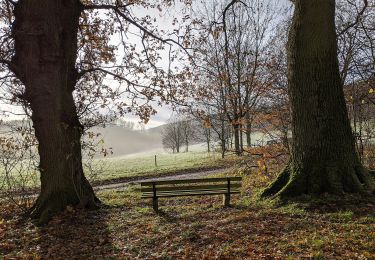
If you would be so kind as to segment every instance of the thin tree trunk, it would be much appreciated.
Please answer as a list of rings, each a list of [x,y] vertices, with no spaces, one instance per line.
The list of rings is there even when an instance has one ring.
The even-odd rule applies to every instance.
[[[15,13],[15,22],[13,28],[13,34],[15,41],[15,54],[13,61],[17,68],[17,72],[25,86],[25,99],[29,102],[32,112],[32,119],[35,132],[39,144],[38,149],[40,157],[41,191],[36,203],[32,208],[31,213],[37,224],[44,224],[56,213],[64,210],[68,205],[95,208],[99,201],[95,196],[92,188],[84,175],[82,167],[81,138],[83,128],[78,119],[72,92],[76,83],[76,73],[75,64],[77,52],[77,34],[81,5],[78,0],[21,0],[16,4]]]
[[[225,156],[226,146],[226,142],[224,137],[222,140],[221,138],[221,158],[224,158]]]
[[[240,132],[239,130],[240,138],[240,150],[242,154],[243,148],[243,128],[241,124],[240,126]]]
[[[208,128],[204,130],[206,134],[204,135],[206,136],[207,150],[208,154],[211,150],[210,147],[211,136],[211,132],[210,128]]]
[[[225,121],[223,117],[221,117],[221,131],[220,135],[221,147],[221,157],[224,158],[225,154],[225,152],[227,149],[228,144],[227,144],[226,140],[227,136],[226,138],[227,133],[225,125]]]
[[[288,48],[288,70],[289,94],[291,102],[293,139],[291,159],[288,165],[275,181],[263,192],[263,196],[276,195],[283,197],[297,196],[301,194],[319,194],[324,192],[338,194],[345,192],[361,192],[374,191],[374,184],[368,173],[361,164],[355,149],[355,143],[349,121],[344,96],[342,82],[340,78],[337,55],[337,48],[334,19],[335,15],[335,0],[296,0],[293,21],[289,35]]]
[[[249,113],[251,112],[247,112],[246,115],[246,140],[247,148],[251,148],[251,130],[252,126]]]
[[[229,139],[230,143],[229,144],[229,148],[227,149],[231,148],[229,149],[233,149],[233,132],[234,132],[232,128],[229,130]]]
[[[240,147],[240,128],[238,123],[235,123],[233,126],[234,141],[235,151],[236,154],[239,155],[241,154]]]

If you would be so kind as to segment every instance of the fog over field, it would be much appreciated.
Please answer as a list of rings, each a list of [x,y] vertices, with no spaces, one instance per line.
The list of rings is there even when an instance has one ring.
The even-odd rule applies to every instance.
[[[114,123],[106,124],[106,127],[94,127],[87,130],[96,134],[99,134],[93,142],[97,144],[97,151],[100,151],[93,157],[98,158],[103,158],[103,154],[100,153],[101,147],[112,150],[112,153],[107,154],[106,158],[137,156],[146,155],[167,153],[172,152],[164,150],[162,143],[162,132],[166,125],[166,124],[142,130],[136,125],[130,127]],[[198,152],[206,151],[206,144],[200,136],[194,136],[190,142],[189,151]],[[0,135],[5,136],[11,136],[18,132],[16,131],[11,131],[9,125],[13,125],[13,127],[22,125],[21,121],[14,120],[16,121],[8,121],[6,125],[0,125]],[[273,138],[264,133],[258,132],[253,132],[251,135],[253,145],[259,145],[259,142],[264,143]],[[211,143],[211,149],[215,149],[215,146],[219,146],[218,140]],[[186,151],[183,146],[181,152]],[[86,134],[84,138],[89,138]],[[86,159],[85,152],[83,154]]]
[[[101,133],[97,140],[103,139],[105,148],[111,148],[113,154],[110,154],[106,157],[119,157],[149,153],[153,153],[158,154],[168,152],[163,149],[162,140],[162,132],[165,125],[155,127],[144,130],[132,129],[119,125],[111,124],[104,127],[95,127],[89,130],[95,133]],[[257,145],[261,142],[265,143],[273,138],[264,133],[258,132],[251,133],[253,145]],[[188,151],[206,151],[206,144],[195,137],[193,138],[197,140],[191,140],[191,144]],[[215,148],[215,142],[213,142],[210,148]],[[95,157],[104,157],[100,154]],[[185,148],[181,148],[183,153]]]
[[[115,125],[109,125],[104,128],[100,127],[91,128],[90,131],[101,134],[99,138],[103,138],[105,148],[112,148],[113,154],[109,155],[111,157],[115,157],[127,155],[137,153],[150,152],[154,150],[160,151],[163,149],[162,144],[162,139],[161,132],[164,126],[160,126],[153,128],[145,130],[133,130],[129,128],[121,126]]]

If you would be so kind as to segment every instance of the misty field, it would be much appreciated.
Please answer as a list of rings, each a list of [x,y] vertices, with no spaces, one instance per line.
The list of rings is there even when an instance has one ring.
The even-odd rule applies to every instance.
[[[120,181],[128,178],[143,177],[148,177],[164,175],[170,175],[187,171],[189,172],[210,169],[226,167],[233,160],[233,156],[229,156],[222,160],[219,153],[213,152],[209,153],[202,151],[201,147],[197,145],[190,152],[172,153],[168,153],[161,150],[157,150],[110,158],[96,158],[92,160],[84,159],[83,162],[85,174],[92,183],[102,183]],[[37,187],[40,185],[39,172],[35,171],[24,171],[20,170],[23,162],[20,162],[18,166],[14,167],[6,176],[4,169],[0,173],[0,187],[4,188],[11,186],[11,190],[18,190],[27,187]],[[155,163],[155,154],[156,156],[156,166]]]
[[[200,151],[193,151],[191,152],[187,152],[175,154],[169,153],[146,153],[114,158],[102,159],[98,159],[93,162],[94,167],[98,172],[97,179],[102,180],[109,180],[127,177],[159,175],[160,174],[167,173],[180,172],[186,170],[195,170],[224,167],[227,160],[222,160],[219,153],[209,153]],[[155,163],[155,154],[156,156],[156,166]]]

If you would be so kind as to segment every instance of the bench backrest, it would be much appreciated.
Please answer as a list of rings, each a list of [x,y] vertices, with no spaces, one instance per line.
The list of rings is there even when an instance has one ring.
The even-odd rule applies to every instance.
[[[169,195],[168,193],[172,193],[170,195],[177,194],[192,192],[197,193],[219,192],[226,193],[238,193],[239,188],[241,187],[241,183],[242,177],[224,177],[222,178],[215,178],[193,179],[168,180],[156,181],[151,181],[141,182],[141,192],[150,196],[156,197],[158,193],[162,193],[164,195]]]

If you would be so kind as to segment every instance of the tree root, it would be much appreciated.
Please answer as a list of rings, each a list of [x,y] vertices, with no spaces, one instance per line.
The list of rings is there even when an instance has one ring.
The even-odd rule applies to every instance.
[[[71,195],[62,192],[60,193],[54,192],[47,196],[42,193],[38,198],[35,203],[29,211],[29,216],[33,222],[37,226],[41,226],[48,223],[54,215],[64,211],[68,206],[89,209],[98,209],[101,203],[99,199],[95,195],[93,192],[87,195],[80,198],[75,194]]]
[[[375,194],[375,187],[374,180],[366,169],[360,165],[352,167],[337,165],[322,166],[310,168],[309,170],[299,168],[290,161],[287,166],[282,170],[278,176],[260,195],[262,198],[269,197],[278,197],[282,199],[299,196],[305,194],[316,195],[324,193],[332,194],[336,195],[346,193]]]
[[[375,179],[375,170],[370,169],[372,170],[369,169],[368,171],[371,177]]]
[[[280,173],[274,182],[269,185],[261,194],[261,197],[269,197],[274,195],[278,193],[288,182],[290,178],[290,164],[288,164]]]

